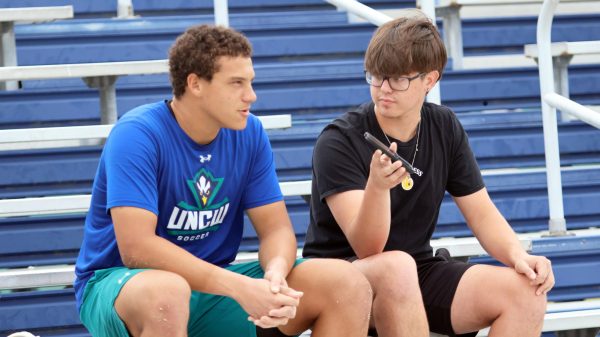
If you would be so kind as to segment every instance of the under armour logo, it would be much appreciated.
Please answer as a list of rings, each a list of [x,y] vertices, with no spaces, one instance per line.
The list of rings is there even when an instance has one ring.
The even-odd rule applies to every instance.
[[[202,163],[210,161],[212,156],[210,155],[212,154],[209,154],[205,156],[200,155],[199,158],[200,162]]]

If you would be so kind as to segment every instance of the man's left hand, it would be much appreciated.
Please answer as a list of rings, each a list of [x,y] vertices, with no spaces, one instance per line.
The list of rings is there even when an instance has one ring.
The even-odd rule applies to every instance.
[[[552,270],[551,261],[544,256],[526,255],[525,257],[517,261],[514,268],[516,272],[525,275],[530,281],[530,285],[537,286],[536,295],[540,295],[545,294],[552,289],[555,283],[554,275]]]
[[[263,316],[259,318],[255,317],[249,317],[248,319],[261,328],[271,328],[283,325],[286,325],[289,320],[295,318],[297,307],[293,306],[283,306],[279,308],[271,310],[268,316]],[[280,293],[284,295],[299,299],[302,297],[303,293],[288,287],[284,274],[275,269],[271,269],[265,273],[264,278],[270,282],[270,291],[275,294]]]
[[[270,288],[273,293],[279,293],[280,290],[282,286],[287,288],[287,283],[285,277],[281,272],[273,270],[268,270],[264,275],[264,279],[268,280],[270,283]]]

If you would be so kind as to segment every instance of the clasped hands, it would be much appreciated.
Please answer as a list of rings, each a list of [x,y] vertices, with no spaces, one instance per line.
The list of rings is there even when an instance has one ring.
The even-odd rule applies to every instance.
[[[296,316],[296,311],[303,293],[288,287],[285,277],[281,273],[273,271],[267,271],[262,279],[250,279],[249,287],[243,290],[244,296],[240,297],[239,303],[249,315],[248,320],[262,328],[271,328],[286,325],[288,321]]]

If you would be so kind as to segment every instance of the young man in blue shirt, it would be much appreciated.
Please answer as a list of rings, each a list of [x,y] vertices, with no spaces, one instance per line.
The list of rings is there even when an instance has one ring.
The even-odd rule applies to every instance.
[[[314,336],[364,336],[367,331],[371,299],[370,285],[364,276],[349,263],[337,260],[296,261],[296,241],[277,180],[270,143],[259,120],[250,113],[251,104],[257,99],[252,87],[254,77],[250,44],[244,36],[232,29],[198,25],[189,29],[177,39],[170,51],[169,62],[174,98],[138,107],[123,116],[111,132],[101,157],[93,188],[91,208],[86,219],[84,238],[77,263],[75,289],[82,322],[94,336],[291,336],[311,328]],[[242,238],[244,211],[248,214],[260,240],[259,261],[232,265]]]

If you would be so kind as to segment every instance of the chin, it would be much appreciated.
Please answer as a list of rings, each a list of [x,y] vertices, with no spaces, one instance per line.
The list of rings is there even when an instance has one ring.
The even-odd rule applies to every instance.
[[[242,121],[244,122],[239,122],[232,125],[229,125],[227,128],[238,131],[243,130],[246,128],[247,124],[247,120]]]

